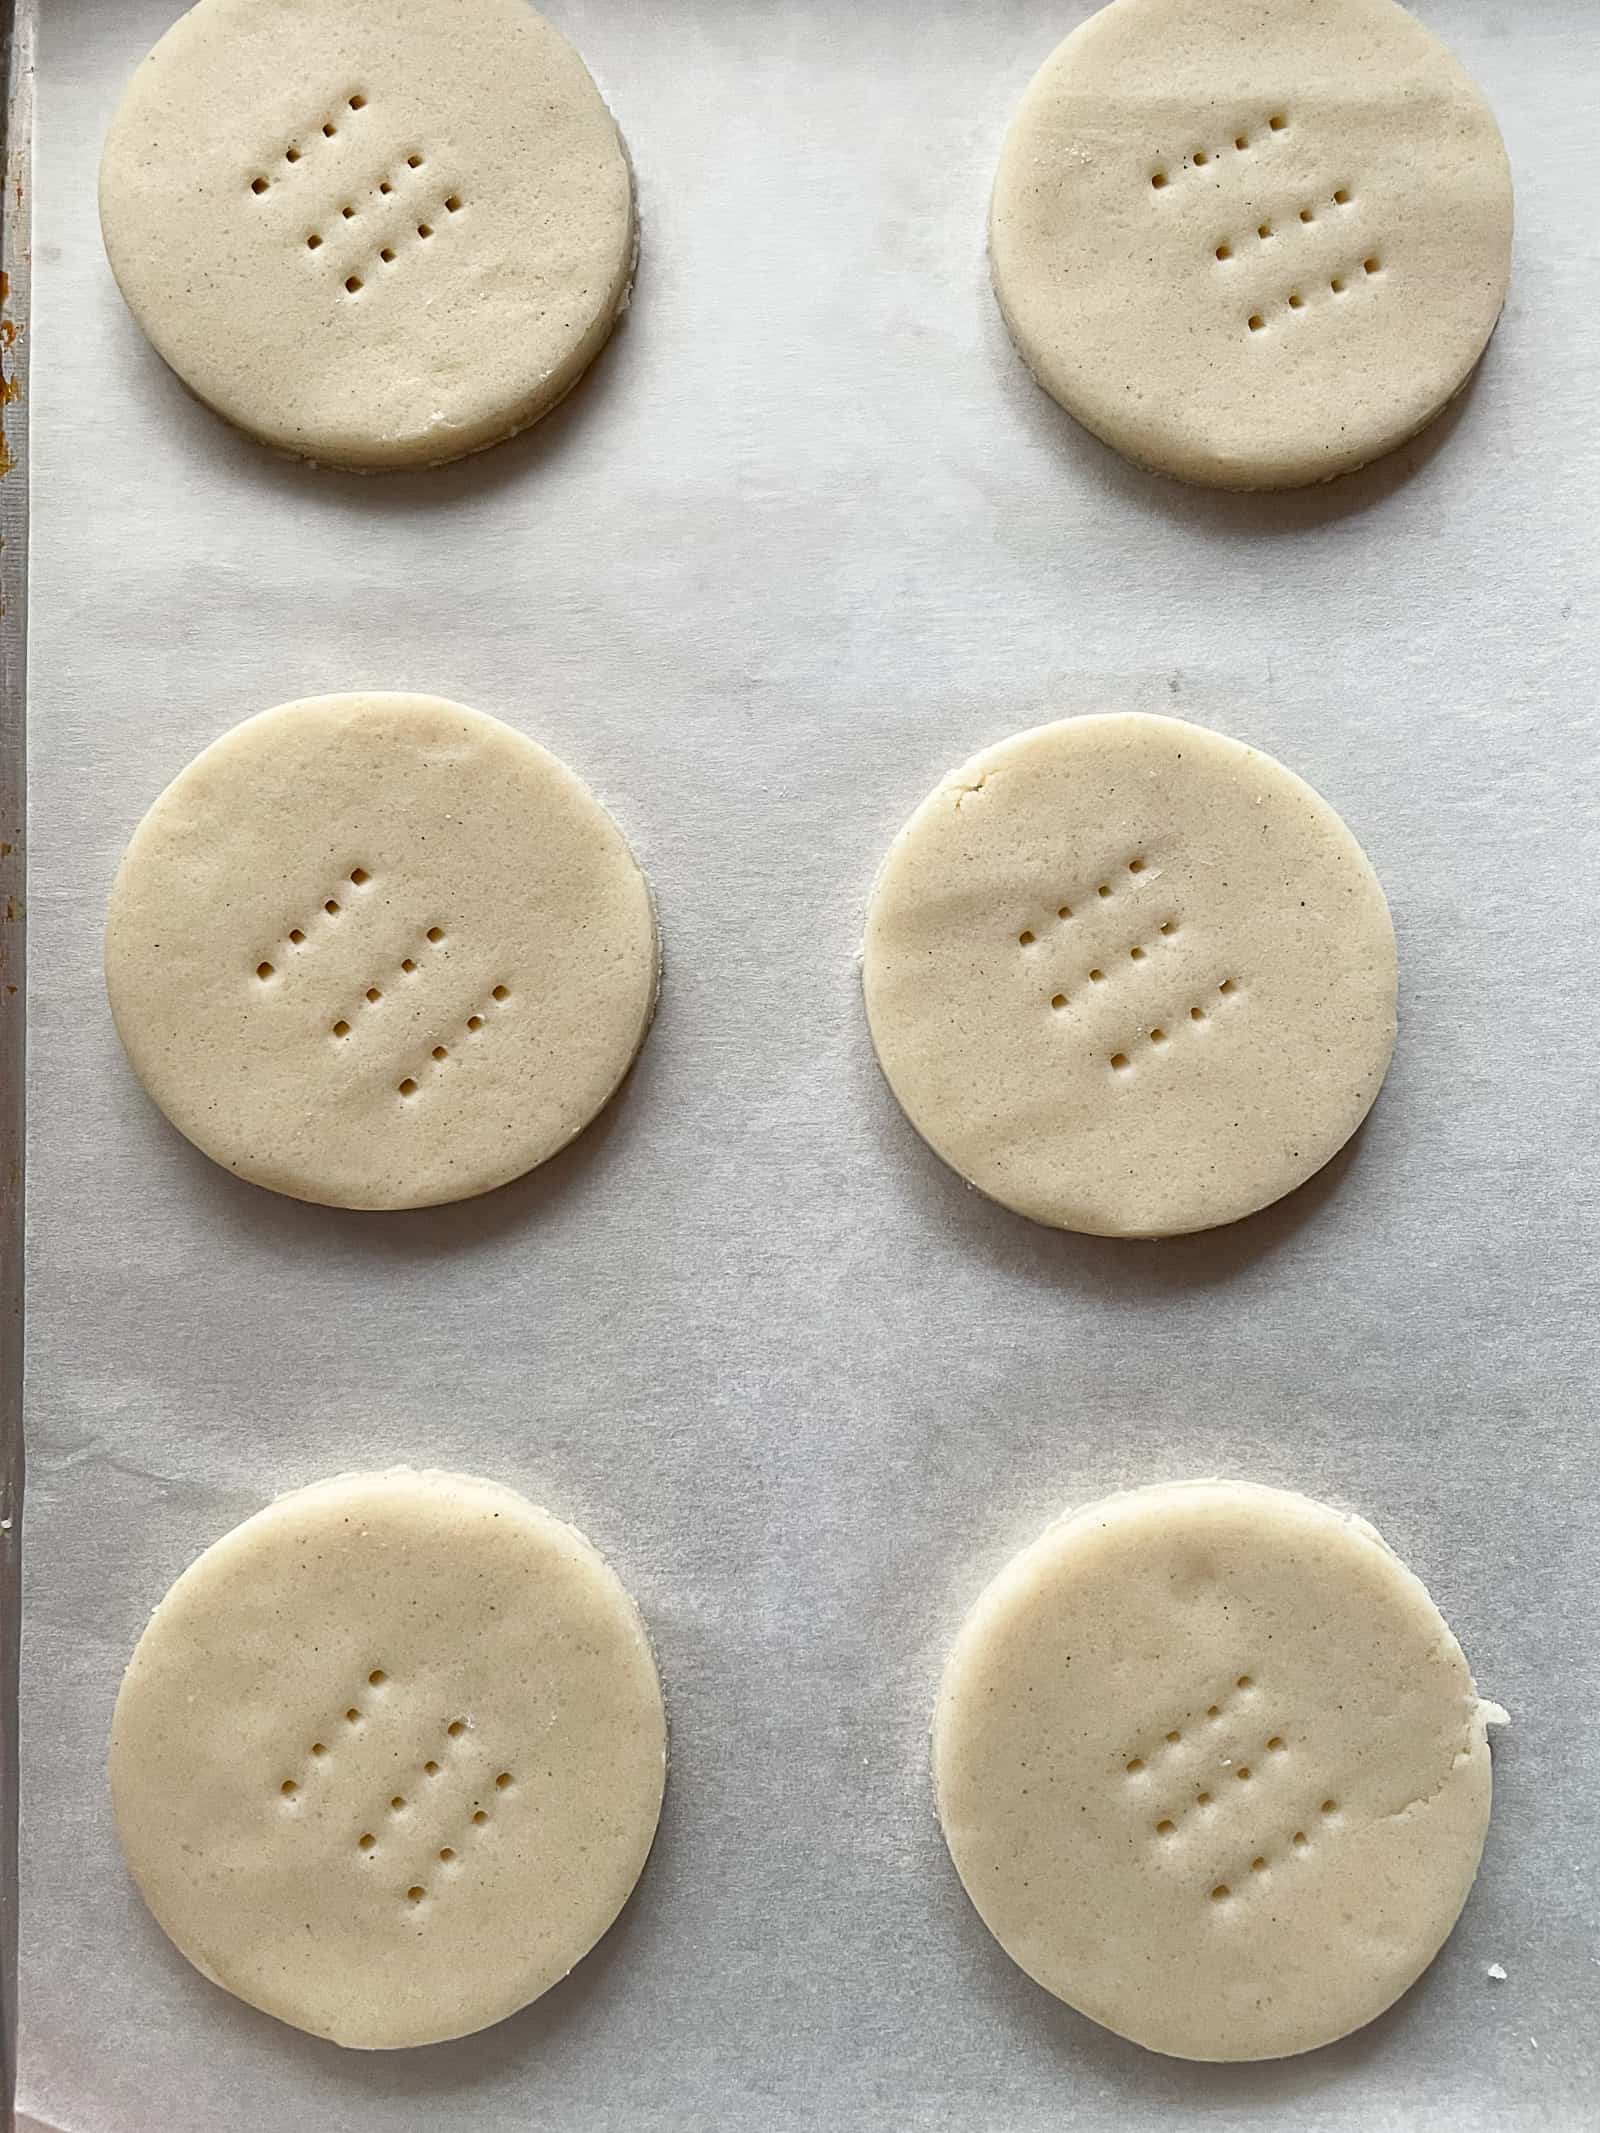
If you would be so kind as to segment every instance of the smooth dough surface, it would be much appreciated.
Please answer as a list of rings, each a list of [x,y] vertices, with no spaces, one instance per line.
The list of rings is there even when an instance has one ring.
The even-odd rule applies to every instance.
[[[1207,1482],[1145,1488],[1071,1513],[1006,1565],[967,1617],[945,1669],[933,1734],[938,1815],[965,1890],[1002,1948],[1040,1985],[1110,2029],[1155,2051],[1200,2060],[1260,2059],[1308,2051],[1374,2019],[1418,1977],[1447,1937],[1471,1889],[1486,1833],[1492,1788],[1485,1725],[1505,1715],[1480,1701],[1462,1651],[1423,1587],[1368,1525],[1296,1494],[1247,1484]]]
[[[1350,471],[1412,437],[1462,388],[1487,343],[1506,297],[1512,230],[1512,183],[1500,133],[1478,90],[1433,34],[1388,0],[1115,0],[1062,42],[1029,86],[1003,148],[991,207],[991,256],[996,290],[1013,337],[1036,380],[1081,422],[1134,461],[1194,482],[1245,489],[1296,486]]]
[[[118,1032],[145,1087],[177,1129],[237,1175],[301,1199],[365,1209],[413,1207],[477,1195],[524,1173],[568,1143],[612,1096],[641,1044],[653,1011],[659,961],[650,891],[619,829],[587,788],[555,758],[499,721],[437,698],[376,694],[312,698],[267,711],[228,732],[193,762],[156,801],[132,839],[112,891],[106,943],[107,984]]]
[[[206,1978],[285,2022],[351,2047],[392,2049],[467,2034],[507,2016],[558,1982],[604,1933],[633,1889],[652,1844],[665,1782],[665,1713],[647,1632],[627,1591],[576,1530],[502,1486],[458,1475],[401,1471],[340,1477],[287,1495],[211,1546],[172,1586],[137,1645],[115,1709],[110,1769],[117,1827],[132,1874],[161,1927]]]
[[[1394,1045],[1397,974],[1393,931],[1382,889],[1350,831],[1318,794],[1271,757],[1208,730],[1160,716],[1114,715],[1061,721],[1003,741],[952,773],[916,812],[890,848],[869,902],[864,947],[865,1000],[877,1056],[894,1093],[923,1138],[963,1177],[1006,1206],[1051,1226],[1121,1237],[1175,1234],[1236,1220],[1291,1191],[1331,1158],[1361,1123],[1380,1086]]]
[[[198,397],[247,433],[286,453],[359,470],[442,463],[492,444],[541,417],[569,391],[604,343],[627,297],[636,246],[631,173],[618,130],[576,51],[523,0],[199,0],[137,69],[106,140],[100,183],[101,224],[113,272],[135,317],[160,354]]]

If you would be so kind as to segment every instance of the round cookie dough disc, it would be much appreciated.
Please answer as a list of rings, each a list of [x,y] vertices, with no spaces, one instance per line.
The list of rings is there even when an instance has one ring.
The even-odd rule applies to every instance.
[[[203,0],[163,37],[134,76],[106,141],[100,181],[101,222],[111,266],[136,319],[162,356],[198,397],[246,432],[285,452],[356,470],[442,463],[492,444],[541,417],[571,389],[605,341],[625,302],[636,248],[631,175],[619,133],[578,54],[521,0]]]
[[[1479,92],[1436,37],[1391,0],[1115,0],[1064,40],[1030,85],[1003,148],[992,201],[991,250],[996,291],[1014,339],[1038,382],[1083,424],[1136,462],[1190,481],[1244,489],[1294,486],[1343,474],[1406,441],[1459,392],[1487,344],[1507,292],[1512,224],[1512,183],[1499,131]]]
[[[208,1155],[240,1176],[301,1199],[370,1210],[425,1205],[482,1194],[536,1166],[571,1140],[610,1099],[641,1044],[653,1010],[659,962],[650,891],[617,826],[584,785],[554,757],[496,720],[440,699],[384,694],[312,698],[263,713],[224,735],[183,772],[153,806],[131,841],[112,892],[106,947],[107,982],[117,1030],[146,1089],[176,1127]]]
[[[134,1653],[115,1710],[110,1770],[117,1826],[131,1871],[160,1926],[204,1976],[280,2020],[348,2046],[391,2049],[465,2035],[506,2017],[559,1981],[602,1935],[629,1896],[651,1847],[665,1782],[665,1712],[646,1630],[626,1590],[582,1535],[502,1486],[461,1476],[403,1471],[342,1477],[287,1495],[207,1549],[159,1605]]]
[[[1110,2029],[1156,2051],[1198,2060],[1260,2059],[1307,2051],[1369,2022],[1406,1990],[1437,1953],[1468,1897],[1485,1837],[1492,1792],[1485,1723],[1504,1714],[1480,1702],[1464,1656],[1425,1590],[1369,1526],[1288,1491],[1209,1481],[1149,1488],[1100,1502],[1057,1523],[999,1573],[965,1621],[946,1667],[933,1730],[939,1819],[966,1892],[1003,1949],[1040,1985]]]
[[[1067,720],[1008,739],[950,775],[894,840],[869,901],[863,975],[872,1036],[884,1074],[919,1133],[964,1178],[1007,1206],[1046,1224],[1104,1235],[1149,1236],[1191,1231],[1238,1219],[1289,1192],[1330,1159],[1360,1124],[1380,1088],[1395,1038],[1396,956],[1383,891],[1349,830],[1320,797],[1270,756],[1171,718],[1115,715]]]

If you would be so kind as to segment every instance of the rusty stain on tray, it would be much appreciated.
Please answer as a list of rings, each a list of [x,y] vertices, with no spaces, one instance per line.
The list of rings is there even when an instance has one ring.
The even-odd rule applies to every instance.
[[[3,307],[9,303],[11,291],[9,274],[0,269],[0,480],[14,469],[15,459],[4,431],[4,410],[20,398],[23,388],[23,378],[10,372],[6,366],[6,359],[15,347],[20,330],[15,320],[4,314]],[[21,188],[19,180],[18,197],[20,206]]]

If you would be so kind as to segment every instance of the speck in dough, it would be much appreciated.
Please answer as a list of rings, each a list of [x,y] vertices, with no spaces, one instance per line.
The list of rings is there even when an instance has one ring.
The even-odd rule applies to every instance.
[[[1163,1236],[1230,1222],[1282,1197],[1326,1163],[1362,1122],[1381,1085],[1395,1040],[1396,950],[1387,904],[1373,871],[1346,825],[1304,781],[1261,752],[1185,721],[1113,714],[1062,721],[1012,737],[953,772],[919,808],[891,846],[868,904],[864,959],[865,1000],[878,1060],[900,1104],[931,1147],[966,1179],[1006,1206],[1051,1226],[1114,1236]]]
[[[1243,489],[1288,487],[1335,477],[1394,448],[1427,424],[1466,383],[1504,305],[1510,262],[1513,191],[1500,131],[1476,87],[1431,31],[1389,0],[1115,0],[1062,42],[1029,86],[1004,145],[992,199],[991,250],[996,293],[1020,352],[1039,383],[1083,424],[1136,462],[1193,482]]]
[[[186,386],[232,423],[282,452],[358,470],[442,463],[492,444],[538,419],[568,393],[605,341],[626,301],[636,248],[631,171],[617,128],[576,51],[521,0],[199,0],[136,71],[107,138],[100,179],[101,222],[112,269],[139,325]]]
[[[510,2015],[564,1977],[612,1923],[641,1873],[657,1824],[665,1777],[665,1713],[647,1632],[628,1593],[592,1546],[572,1528],[500,1485],[456,1475],[402,1471],[341,1477],[287,1495],[215,1543],[176,1581],[140,1638],[115,1708],[110,1771],[117,1827],[132,1874],[161,1927],[205,1977],[282,2021],[349,2047],[393,2049],[466,2035]]]
[[[619,829],[589,790],[556,758],[497,720],[441,699],[381,694],[309,698],[259,714],[214,742],[156,801],[132,839],[113,888],[106,937],[107,982],[117,1030],[147,1091],[181,1133],[235,1174],[299,1199],[385,1210],[473,1197],[524,1173],[570,1142],[613,1095],[643,1041],[654,1007],[659,956],[650,890]]]
[[[1506,1715],[1480,1700],[1463,1653],[1422,1585],[1367,1524],[1293,1493],[1253,1485],[1210,1482],[1144,1488],[1073,1512],[1007,1564],[971,1610],[948,1660],[933,1727],[938,1816],[963,1886],[1000,1946],[1041,1986],[1111,2030],[1153,2050],[1193,2060],[1251,2060],[1306,2052],[1371,2021],[1411,1985],[1435,1956],[1468,1898],[1485,1838],[1492,1789],[1485,1725]]]

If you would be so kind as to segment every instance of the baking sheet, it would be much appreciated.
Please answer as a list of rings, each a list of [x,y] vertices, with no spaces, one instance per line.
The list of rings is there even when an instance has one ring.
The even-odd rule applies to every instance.
[[[1594,1286],[1600,1163],[1594,1126],[1600,338],[1593,332],[1593,125],[1600,57],[1591,0],[1435,0],[1422,8],[1491,94],[1517,170],[1520,223],[1511,306],[1477,382],[1453,412],[1399,457],[1321,492],[1252,500],[1195,493],[1129,470],[1038,395],[1008,347],[985,283],[982,218],[1001,131],[1032,69],[1087,9],[1076,1],[552,0],[622,122],[639,172],[645,250],[635,306],[589,382],[534,435],[452,471],[362,483],[272,460],[186,399],[124,314],[99,248],[92,188],[98,144],[127,73],[176,12],[173,0],[49,0],[40,58],[34,455],[31,1281],[22,2104],[58,2133],[588,2128],[1541,2128],[1593,2126],[1600,2067]],[[1401,2005],[1344,2045],[1276,2067],[1191,2068],[1128,2047],[1045,1997],[1001,1956],[959,1891],[930,1812],[925,1733],[942,1653],[981,1583],[1063,1506],[1119,1485],[1218,1471],[1287,1484],[1363,1510],[1426,1580],[1514,1728],[1496,1738],[1497,1809],[1479,1883],[1447,1950]],[[608,1552],[651,1620],[672,1702],[674,1769],[656,1856],[618,1927],[562,1988],[480,2039],[401,2056],[342,2055],[209,1989],[162,1940],[119,1867],[102,1776],[112,1696],[145,1614],[193,1553],[284,1487],[397,1458],[490,1473],[575,1519]],[[286,697],[357,686],[435,689],[510,719],[572,762],[618,814],[658,889],[668,958],[661,1017],[621,1101],[568,1155],[491,1200],[403,1217],[300,1207],[229,1179],[164,1126],[122,1061],[98,974],[101,915],[118,852],[150,798],[226,725]],[[939,775],[980,745],[1055,713],[1174,710],[1276,751],[1346,814],[1390,892],[1403,956],[1402,1037],[1385,1094],[1355,1148],[1291,1201],[1224,1234],[1147,1247],[1045,1234],[964,1191],[899,1116],[870,1059],[854,959],[864,896],[885,841]]]

